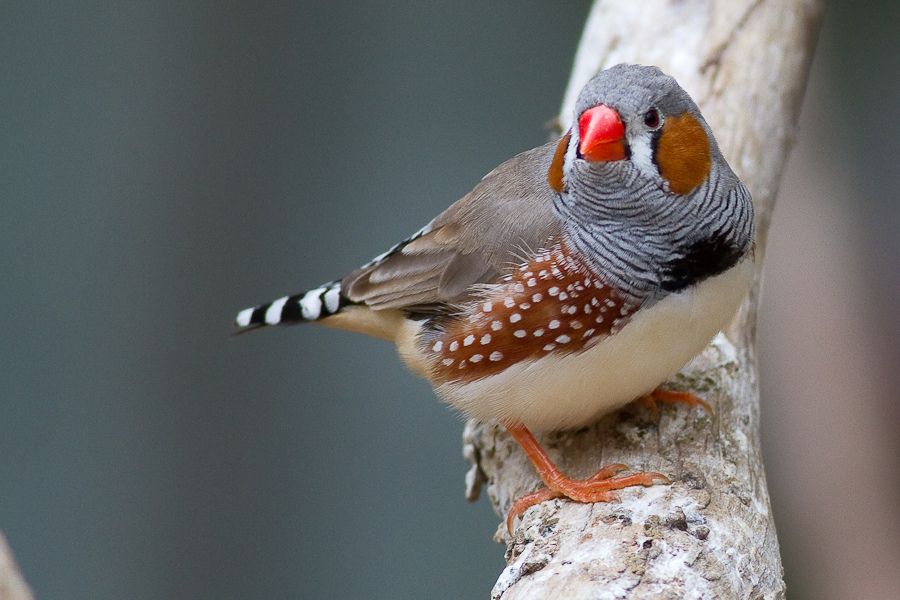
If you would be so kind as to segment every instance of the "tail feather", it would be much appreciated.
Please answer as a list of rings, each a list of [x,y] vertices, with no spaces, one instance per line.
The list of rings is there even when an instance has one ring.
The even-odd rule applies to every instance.
[[[299,294],[283,297],[268,303],[245,309],[239,312],[235,320],[237,334],[267,326],[314,321],[336,314],[345,307],[354,303],[341,294],[341,281],[332,281],[316,288]]]
[[[337,280],[322,285],[317,288],[296,295],[283,297],[268,303],[245,309],[239,312],[235,319],[236,333],[239,334],[268,326],[319,320],[341,312],[345,307],[357,304],[341,293],[341,281]],[[393,246],[358,269],[356,273],[369,268],[380,265],[403,249],[406,245],[431,231],[431,222],[409,238]]]

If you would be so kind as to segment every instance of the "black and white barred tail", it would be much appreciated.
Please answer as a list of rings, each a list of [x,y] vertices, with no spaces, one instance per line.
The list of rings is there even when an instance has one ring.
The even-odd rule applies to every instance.
[[[339,313],[342,308],[356,304],[341,293],[341,280],[335,280],[303,293],[283,297],[269,303],[245,309],[239,312],[235,320],[238,334],[265,326],[314,321]],[[395,254],[401,251],[406,245],[431,231],[431,222],[408,238],[396,244],[361,267],[363,269],[379,265]]]
[[[239,333],[266,326],[314,321],[333,315],[341,311],[345,307],[353,303],[341,294],[341,281],[333,281],[306,292],[290,296],[286,296],[265,304],[245,309],[239,312],[235,320],[235,324]]]

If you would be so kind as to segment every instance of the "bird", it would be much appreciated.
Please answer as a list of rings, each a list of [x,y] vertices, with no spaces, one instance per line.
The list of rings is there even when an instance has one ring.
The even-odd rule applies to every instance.
[[[404,364],[432,385],[438,397],[467,417],[501,423],[521,446],[545,486],[513,503],[506,518],[508,527],[532,505],[556,497],[587,503],[613,500],[615,489],[669,482],[665,474],[650,472],[619,476],[625,465],[609,465],[582,481],[566,476],[541,446],[533,433],[583,427],[639,398],[705,404],[692,394],[661,389],[661,385],[700,352],[731,319],[751,286],[754,266],[754,216],[751,195],[727,162],[697,104],[674,78],[654,66],[619,64],[594,74],[579,93],[569,129],[560,138],[519,154],[492,170],[469,192],[412,235],[341,278],[307,291],[240,311],[234,321],[238,333],[268,326],[312,322],[393,341]]]

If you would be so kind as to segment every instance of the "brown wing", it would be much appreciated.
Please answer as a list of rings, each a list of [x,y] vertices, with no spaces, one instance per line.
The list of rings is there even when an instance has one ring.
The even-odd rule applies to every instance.
[[[547,183],[547,174],[556,144],[550,143],[518,155],[493,170],[468,194],[449,207],[428,226],[408,240],[399,244],[377,259],[349,274],[342,281],[342,294],[352,302],[361,303],[377,310],[396,308],[428,312],[441,312],[451,305],[462,302],[470,295],[475,284],[491,282],[511,264],[520,262],[529,253],[545,246],[548,239],[559,231],[559,222],[552,209],[554,192]]]

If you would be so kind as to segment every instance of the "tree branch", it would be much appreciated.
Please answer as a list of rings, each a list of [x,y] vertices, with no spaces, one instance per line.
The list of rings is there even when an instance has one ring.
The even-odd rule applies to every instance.
[[[673,485],[623,490],[618,502],[588,505],[559,500],[547,501],[529,510],[511,538],[501,523],[495,538],[507,544],[507,566],[493,588],[492,598],[784,598],[782,569],[759,445],[759,404],[755,352],[755,324],[761,264],[777,186],[792,141],[821,14],[820,0],[656,0],[637,3],[630,0],[598,0],[589,14],[563,103],[560,122],[569,122],[578,91],[597,70],[622,62],[653,63],[675,77],[699,104],[729,162],[753,194],[757,218],[757,281],[731,326],[669,384],[671,388],[693,390],[713,404],[714,415],[678,407],[665,407],[657,418],[646,409],[629,407],[586,429],[543,436],[542,442],[570,475],[587,476],[603,464],[623,462],[636,470],[662,471],[671,477]],[[474,499],[484,481],[497,514],[504,515],[514,499],[539,487],[540,481],[514,441],[498,425],[468,422],[464,434],[465,454],[474,465],[467,476],[468,497]]]
[[[33,598],[31,591],[23,579],[16,563],[3,535],[0,533],[0,600],[32,600]]]

